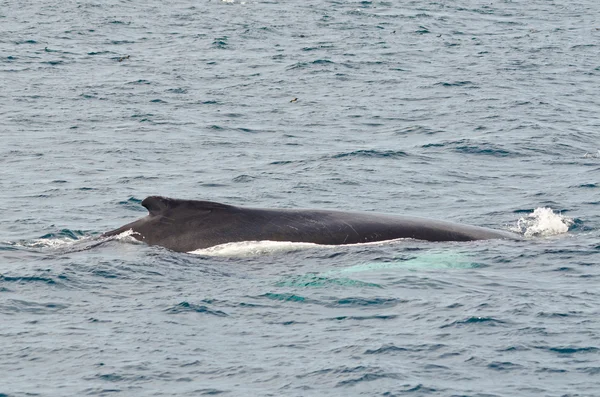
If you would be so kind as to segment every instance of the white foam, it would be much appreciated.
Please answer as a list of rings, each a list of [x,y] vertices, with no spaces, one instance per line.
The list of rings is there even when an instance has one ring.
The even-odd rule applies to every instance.
[[[133,238],[134,233],[135,234],[139,234],[138,232],[134,232],[133,229],[129,229],[119,234],[114,236],[114,239],[121,241],[122,240],[129,241],[133,240],[138,241],[137,239]]]
[[[41,249],[47,248],[56,249],[67,248],[76,245],[85,244],[89,241],[92,241],[96,238],[92,236],[84,236],[80,238],[64,237],[45,238],[26,240],[15,242],[2,242],[5,244],[17,247]],[[134,230],[129,230],[114,236],[109,237],[104,241],[113,240],[125,241],[127,242],[134,243],[139,242],[137,239],[133,238]]]
[[[62,238],[34,239],[33,240],[21,241],[13,244],[17,247],[32,248],[60,248],[71,245],[80,240],[64,237]]]
[[[521,233],[526,237],[544,237],[567,233],[569,228],[573,224],[573,220],[560,214],[554,212],[551,208],[539,207],[525,217],[519,219],[516,227],[512,228],[513,231]]]
[[[122,241],[127,243],[138,244],[142,244],[142,242],[134,237],[133,236],[137,234],[138,235],[140,234],[139,233],[132,230],[134,229],[129,229],[121,233],[105,238],[104,242],[105,241],[109,241],[113,240]]]
[[[599,150],[595,153],[585,153],[584,158],[600,158],[600,150]]]

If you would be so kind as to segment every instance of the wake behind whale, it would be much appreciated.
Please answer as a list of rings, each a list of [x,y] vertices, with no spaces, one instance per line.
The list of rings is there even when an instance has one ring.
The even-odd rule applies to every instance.
[[[468,241],[490,239],[520,239],[519,235],[509,232],[424,218],[372,213],[306,209],[269,209],[240,207],[207,201],[185,200],[154,196],[150,196],[143,200],[142,205],[150,211],[147,216],[102,235],[106,237],[113,236],[131,230],[133,237],[150,245],[156,245],[180,252],[188,252],[224,244],[248,241],[278,241],[332,245],[357,244],[407,238],[431,241]]]

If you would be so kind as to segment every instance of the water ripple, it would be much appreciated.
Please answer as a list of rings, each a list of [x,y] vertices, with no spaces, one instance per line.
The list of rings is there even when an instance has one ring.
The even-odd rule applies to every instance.
[[[207,314],[213,315],[221,317],[226,317],[229,315],[219,310],[215,310],[211,309],[204,305],[192,304],[184,301],[176,305],[165,310],[167,312],[172,314],[176,314],[189,312]]]

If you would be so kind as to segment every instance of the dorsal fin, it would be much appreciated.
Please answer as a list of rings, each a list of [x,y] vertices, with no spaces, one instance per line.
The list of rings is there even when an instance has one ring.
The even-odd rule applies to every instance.
[[[166,210],[173,207],[173,199],[168,198],[159,196],[149,196],[142,201],[142,206],[148,209],[150,215],[157,215]]]
[[[163,211],[171,210],[175,208],[182,207],[189,209],[205,210],[226,209],[231,209],[235,207],[219,203],[207,201],[189,200],[176,199],[159,196],[149,196],[142,201],[142,206],[148,209],[150,215],[160,215]]]

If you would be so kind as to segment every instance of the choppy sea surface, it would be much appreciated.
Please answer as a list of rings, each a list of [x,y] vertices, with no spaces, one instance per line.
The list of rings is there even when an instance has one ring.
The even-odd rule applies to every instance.
[[[598,396],[600,385],[600,27],[598,1],[301,1],[5,1],[0,6],[0,396],[471,396]],[[341,247],[251,241],[192,253],[176,253],[121,238],[101,242],[99,235],[145,215],[141,202],[148,194],[217,201],[235,205],[275,208],[315,208],[415,215],[522,232],[525,240],[434,243],[409,240]]]

